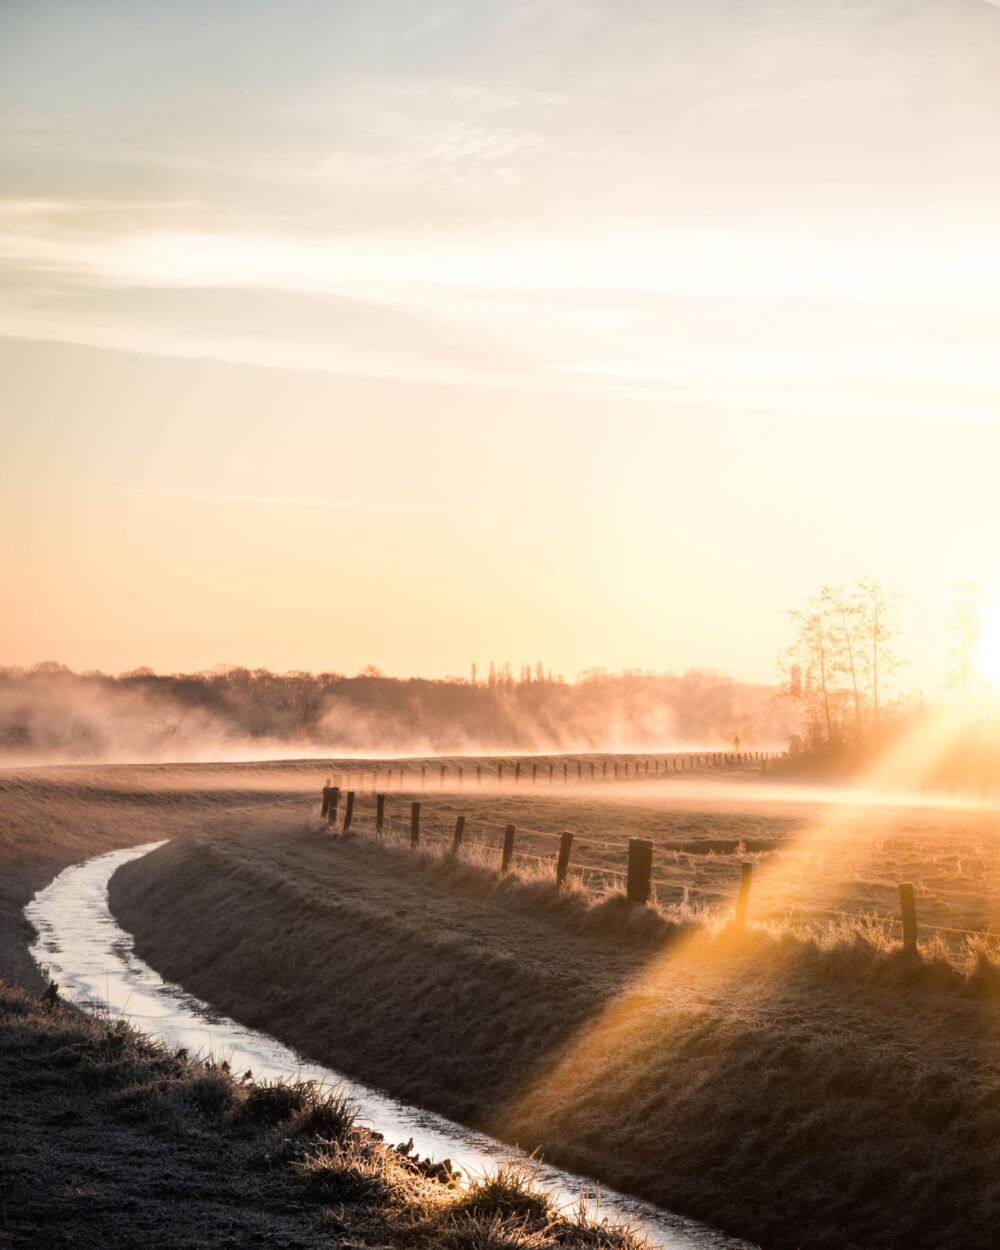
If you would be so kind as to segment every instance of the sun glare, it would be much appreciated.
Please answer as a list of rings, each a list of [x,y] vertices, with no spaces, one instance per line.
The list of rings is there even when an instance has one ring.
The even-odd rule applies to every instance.
[[[979,653],[979,665],[983,676],[995,690],[1000,684],[1000,601],[994,601],[984,607],[982,614],[982,629]]]

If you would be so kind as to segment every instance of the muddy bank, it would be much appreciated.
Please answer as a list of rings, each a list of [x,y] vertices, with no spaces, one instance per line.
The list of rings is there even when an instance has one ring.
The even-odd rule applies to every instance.
[[[541,895],[507,889],[483,874],[444,873],[414,857],[311,831],[291,812],[264,830],[246,832],[229,822],[123,868],[112,881],[112,909],[154,967],[236,1018],[273,1033],[311,1057],[401,1096],[546,1152],[550,1159],[774,1249],[918,1246],[936,1250],[987,1250],[1000,1226],[1000,1049],[996,997],[859,948],[812,963],[794,944],[694,947],[682,939],[659,949],[622,926],[591,929]]]

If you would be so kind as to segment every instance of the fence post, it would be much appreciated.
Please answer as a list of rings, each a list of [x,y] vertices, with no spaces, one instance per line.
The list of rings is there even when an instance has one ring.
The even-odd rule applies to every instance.
[[[439,786],[442,790],[444,788],[446,771],[446,765],[440,765]]]
[[[515,783],[519,782],[521,773],[521,761],[516,761],[515,766],[514,779]]]
[[[652,841],[647,839],[629,838],[628,846],[627,899],[629,903],[642,905],[648,903],[651,891]]]
[[[415,801],[411,803],[411,847],[418,846],[420,839],[420,810],[421,806],[420,802]]]
[[[381,836],[384,828],[384,818],[385,796],[384,792],[376,795],[376,833]]]
[[[462,844],[464,837],[465,823],[465,819],[464,815],[459,815],[456,819],[456,823],[453,837],[452,854],[457,854]]]
[[[590,770],[590,779],[592,783],[595,777],[595,765],[591,762],[589,766]]]
[[[917,952],[917,923],[914,886],[908,883],[899,885],[899,890],[902,913],[903,929],[903,947],[906,952],[914,954]]]
[[[426,780],[427,766],[425,762],[421,766],[421,788],[423,791],[426,787]]]
[[[550,762],[549,767],[549,782],[550,786],[553,782],[554,772],[554,764]]]
[[[477,763],[476,768],[476,784],[481,786],[482,780],[482,765]]]
[[[327,811],[327,815],[328,823],[332,826],[336,823],[340,799],[340,787],[334,786],[331,792],[329,805]]]
[[[744,862],[741,866],[741,873],[735,913],[735,925],[738,930],[745,930],[753,869],[753,864]]]
[[[537,783],[537,775],[538,767],[537,763],[532,765],[532,783],[535,784]]]
[[[563,888],[568,871],[574,836],[572,832],[563,832],[561,836],[556,868],[556,884],[559,891]]]
[[[322,795],[322,805],[320,817],[321,820],[327,816],[329,808],[331,787],[328,782],[323,788]]]
[[[458,766],[458,772],[457,779],[459,787],[463,787],[464,783],[464,770],[462,766]]]
[[[498,762],[497,767],[497,778],[498,784],[502,784],[502,777],[503,767],[502,762]]]
[[[513,856],[514,841],[515,835],[515,826],[512,824],[508,824],[505,829],[502,851],[501,868],[501,874],[505,875],[509,872]]]
[[[348,791],[346,797],[346,803],[342,829],[343,832],[348,831],[351,825],[353,814],[355,795],[355,791]]]

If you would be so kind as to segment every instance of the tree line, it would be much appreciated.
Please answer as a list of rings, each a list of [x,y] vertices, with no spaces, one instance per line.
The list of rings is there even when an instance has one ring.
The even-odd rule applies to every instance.
[[[42,756],[57,759],[223,758],[228,753],[262,754],[279,749],[307,754],[378,750],[406,753],[496,751],[722,749],[738,735],[746,749],[784,747],[794,726],[790,708],[775,699],[775,687],[739,681],[719,672],[696,670],[679,674],[591,670],[568,682],[538,664],[514,677],[507,666],[494,665],[486,678],[395,678],[370,667],[357,674],[285,672],[224,666],[206,672],[163,674],[144,668],[117,675],[78,673],[49,662],[28,669],[0,668],[0,749],[7,758]]]

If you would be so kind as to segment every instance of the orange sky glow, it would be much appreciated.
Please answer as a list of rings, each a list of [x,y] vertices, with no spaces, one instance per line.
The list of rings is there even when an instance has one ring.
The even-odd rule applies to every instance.
[[[904,595],[901,686],[938,687],[945,669],[955,582],[974,580],[988,598],[982,658],[989,677],[1000,682],[1000,566],[996,478],[1000,444],[1000,8],[984,0],[853,0],[790,6],[769,0],[473,3],[123,3],[9,3],[0,17],[0,98],[4,106],[0,184],[0,457],[4,466],[0,664],[56,659],[80,669],[201,669],[223,662],[288,669],[467,675],[471,663],[538,661],[570,678],[586,668],[676,670],[703,666],[770,682],[792,609],[823,585],[870,573]]]

